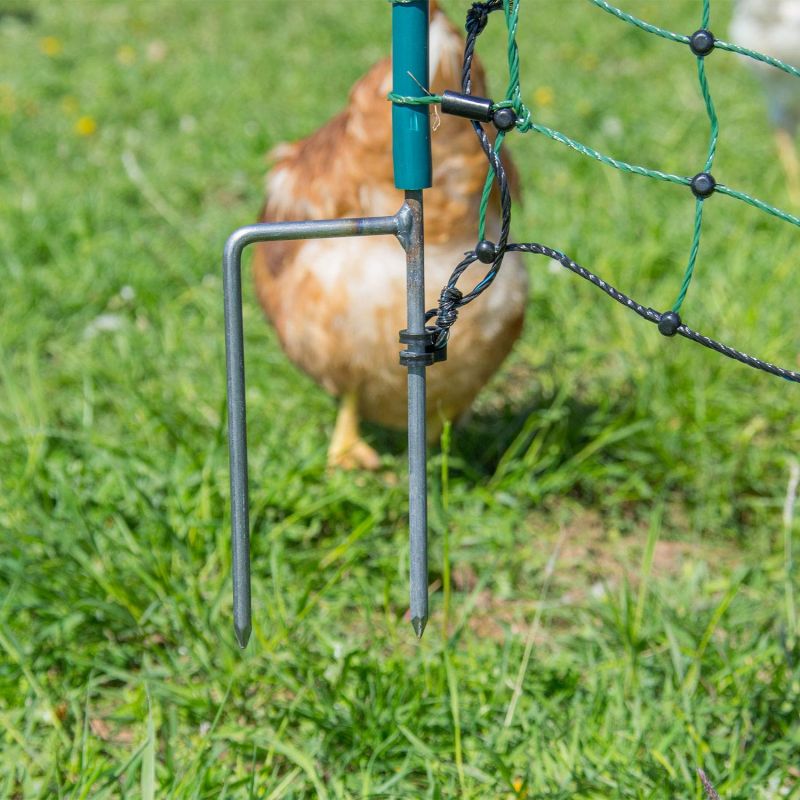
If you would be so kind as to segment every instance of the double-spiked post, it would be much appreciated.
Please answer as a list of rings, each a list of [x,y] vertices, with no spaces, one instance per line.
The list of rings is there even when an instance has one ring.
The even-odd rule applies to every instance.
[[[393,105],[393,156],[396,187],[405,191],[405,202],[394,216],[249,224],[233,232],[226,242],[223,255],[223,276],[230,468],[232,565],[234,626],[237,642],[244,649],[252,631],[244,347],[242,313],[241,266],[244,247],[257,242],[376,235],[395,235],[407,253],[407,328],[400,332],[400,341],[407,346],[399,358],[408,371],[410,603],[412,625],[418,637],[422,636],[428,617],[426,433],[426,367],[444,358],[444,350],[433,351],[434,334],[425,326],[424,278],[423,189],[431,187],[432,175],[428,106]],[[393,94],[415,95],[429,91],[428,45],[429,0],[393,0],[392,19]]]

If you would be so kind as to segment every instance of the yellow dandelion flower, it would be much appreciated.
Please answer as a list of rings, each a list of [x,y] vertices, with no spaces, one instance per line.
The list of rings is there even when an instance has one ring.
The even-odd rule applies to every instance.
[[[86,137],[93,135],[97,130],[97,122],[92,116],[84,115],[79,117],[75,124],[74,129],[78,135]]]
[[[124,66],[131,66],[137,59],[137,54],[135,50],[132,46],[126,44],[119,47],[116,53],[116,59],[118,63]]]
[[[548,107],[552,105],[554,100],[554,93],[552,88],[548,86],[540,86],[535,91],[533,96],[536,105],[540,107]]]
[[[57,56],[63,51],[63,46],[60,40],[54,36],[46,36],[40,39],[39,44],[40,51],[47,56],[52,58]]]
[[[77,98],[71,95],[65,95],[60,102],[61,111],[68,115],[73,115],[77,113],[79,108],[79,104]]]

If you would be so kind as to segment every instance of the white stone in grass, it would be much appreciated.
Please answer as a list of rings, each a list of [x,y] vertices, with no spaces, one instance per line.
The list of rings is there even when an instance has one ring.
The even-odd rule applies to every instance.
[[[162,63],[167,56],[168,50],[166,43],[161,40],[153,40],[147,44],[146,53],[147,60],[152,63]]]
[[[125,326],[126,320],[122,315],[106,313],[100,315],[90,322],[84,329],[83,333],[84,339],[91,339],[102,333],[107,333],[119,331]]]
[[[196,118],[191,115],[184,115],[180,117],[179,127],[181,132],[187,134],[192,134],[197,130],[198,124]]]
[[[615,116],[609,116],[603,119],[601,128],[603,133],[610,138],[618,138],[625,132],[621,120]]]
[[[606,589],[605,585],[601,582],[596,582],[589,588],[589,593],[592,598],[598,600],[603,598],[606,594]]]
[[[127,148],[134,148],[141,144],[144,138],[142,134],[138,129],[132,128],[128,128],[124,131],[123,140]]]

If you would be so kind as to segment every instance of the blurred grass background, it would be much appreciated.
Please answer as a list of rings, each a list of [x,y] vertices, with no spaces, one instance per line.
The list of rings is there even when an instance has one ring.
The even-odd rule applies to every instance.
[[[695,767],[704,767],[724,797],[800,797],[798,704],[800,692],[791,515],[782,511],[800,438],[795,387],[658,333],[575,278],[533,259],[529,318],[524,338],[448,448],[431,459],[431,561],[433,618],[421,643],[414,640],[406,612],[406,513],[403,438],[369,431],[386,456],[380,474],[326,474],[325,454],[335,403],[285,361],[248,288],[246,303],[255,629],[249,649],[239,653],[232,632],[220,255],[227,234],[256,217],[269,147],[310,133],[340,108],[353,81],[389,49],[389,5],[362,1],[0,2],[0,13],[0,795],[4,797],[347,798],[365,797],[701,798]],[[539,120],[618,158],[691,176],[703,163],[708,131],[692,58],[684,48],[631,29],[580,0],[523,4],[520,34],[523,93]],[[688,254],[694,205],[688,190],[610,171],[542,137],[511,137],[525,195],[514,219],[515,238],[557,246],[644,303],[660,309],[672,305]],[[683,315],[690,326],[780,364],[798,367],[797,230],[726,198],[708,201],[698,269]],[[789,205],[758,85],[734,56],[715,52],[706,63],[722,126],[716,178],[782,207]],[[698,1],[626,0],[626,10],[683,33],[699,27]],[[479,44],[495,92],[505,86],[503,25],[498,16]],[[724,33],[732,4],[714,0],[711,30]],[[452,19],[463,20],[466,2],[447,0]]]

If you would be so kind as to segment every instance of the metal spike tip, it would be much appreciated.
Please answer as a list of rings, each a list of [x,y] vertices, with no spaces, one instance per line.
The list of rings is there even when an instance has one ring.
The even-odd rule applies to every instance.
[[[428,620],[427,617],[414,617],[411,621],[412,626],[416,635],[418,639],[421,639],[425,629]]]
[[[241,649],[245,649],[249,640],[251,632],[251,625],[247,625],[242,628],[234,624],[234,628],[237,641]]]

